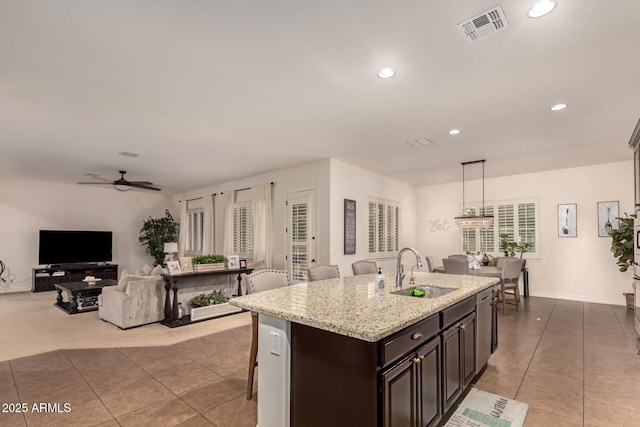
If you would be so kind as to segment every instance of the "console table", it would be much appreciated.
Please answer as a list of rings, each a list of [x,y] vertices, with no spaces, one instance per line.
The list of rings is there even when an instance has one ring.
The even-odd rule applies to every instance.
[[[61,283],[55,285],[57,292],[57,299],[54,305],[69,314],[75,314],[87,311],[93,311],[98,309],[97,299],[104,287],[117,285],[117,281],[112,279],[106,279],[94,282],[88,282],[84,281]],[[62,292],[66,290],[69,294],[69,302],[63,301]]]
[[[237,280],[238,284],[236,296],[242,296],[241,283],[241,273],[250,274],[254,268],[241,268],[239,269],[226,269],[203,272],[196,272],[173,274],[162,274],[165,285],[165,303],[164,312],[165,318],[161,323],[171,328],[185,325],[193,323],[189,315],[184,315],[181,320],[179,317],[178,296],[181,280],[191,278],[215,275],[224,275],[228,276],[237,274]],[[173,291],[173,301],[171,301],[171,291]]]

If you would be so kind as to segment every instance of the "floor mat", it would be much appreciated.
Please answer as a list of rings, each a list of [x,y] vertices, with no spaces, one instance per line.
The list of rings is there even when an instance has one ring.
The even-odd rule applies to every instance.
[[[445,425],[445,427],[479,427],[483,426],[498,427],[522,427],[528,411],[528,404],[524,403],[472,388],[454,413]]]

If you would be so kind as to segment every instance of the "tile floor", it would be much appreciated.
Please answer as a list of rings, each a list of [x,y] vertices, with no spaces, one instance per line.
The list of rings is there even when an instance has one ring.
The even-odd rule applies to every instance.
[[[168,346],[61,350],[0,362],[0,403],[26,402],[30,410],[24,414],[0,413],[0,426],[201,426],[232,427],[255,426],[257,396],[251,401],[246,401],[245,390],[251,326],[243,326]],[[499,348],[474,386],[481,389],[528,403],[530,407],[525,426],[640,426],[640,358],[635,352],[632,312],[624,307],[531,297],[526,300],[521,313],[509,306],[507,316],[499,315]],[[32,403],[71,403],[71,413],[39,413],[31,410]]]

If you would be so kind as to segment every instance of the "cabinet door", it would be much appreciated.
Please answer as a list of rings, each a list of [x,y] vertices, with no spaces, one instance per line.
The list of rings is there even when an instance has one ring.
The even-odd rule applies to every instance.
[[[441,348],[439,336],[418,350],[416,355],[420,361],[416,366],[418,374],[418,427],[435,426],[440,419],[442,414],[441,389]]]
[[[462,382],[461,361],[462,351],[460,335],[461,337],[460,323],[456,323],[448,329],[442,333],[442,353],[443,361],[442,365],[443,379],[443,391],[442,398],[444,402],[443,413],[447,411],[455,401],[462,391]]]
[[[476,372],[476,328],[477,330],[476,314],[474,313],[462,320],[460,327],[463,352],[461,360],[462,364],[463,384],[466,387],[474,377]]]
[[[417,390],[417,384],[415,364],[413,354],[382,375],[383,391],[383,409],[384,427],[412,427],[416,426],[417,409],[416,410],[417,400],[416,394]]]

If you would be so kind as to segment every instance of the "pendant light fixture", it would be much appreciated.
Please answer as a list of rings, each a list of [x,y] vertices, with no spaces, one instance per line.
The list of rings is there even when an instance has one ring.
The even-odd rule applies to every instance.
[[[492,226],[494,222],[494,215],[485,215],[484,194],[484,164],[487,160],[483,159],[484,160],[479,160],[461,163],[463,170],[463,211],[462,216],[455,217],[455,222],[458,227],[462,229],[477,228],[487,228]],[[482,163],[482,209],[479,215],[465,215],[465,166],[471,164],[475,164],[477,163]]]

